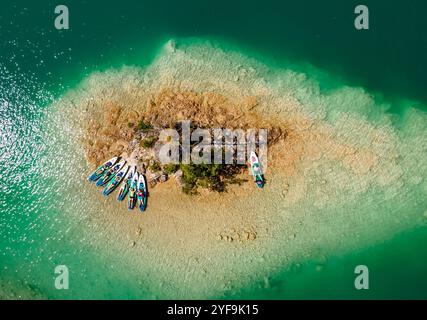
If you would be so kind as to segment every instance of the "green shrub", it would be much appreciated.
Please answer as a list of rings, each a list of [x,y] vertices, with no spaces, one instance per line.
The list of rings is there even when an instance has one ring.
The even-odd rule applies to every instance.
[[[160,163],[155,162],[150,166],[149,167],[150,171],[155,172],[157,172],[161,170],[162,169],[160,165],[158,164]]]
[[[163,169],[164,169],[165,173],[167,173],[169,175],[174,173],[179,170],[180,166],[177,164],[168,164],[166,165],[165,165]]]
[[[142,140],[140,144],[141,147],[145,148],[149,148],[153,147],[156,141],[156,139],[154,138],[149,138]]]
[[[183,184],[182,191],[187,194],[197,194],[197,187],[206,188],[213,191],[221,192],[225,191],[226,184],[236,182],[232,179],[240,170],[240,166],[232,166],[224,164],[182,164],[179,166],[183,173],[182,178]]]
[[[240,179],[236,177],[246,165],[228,164],[196,164],[192,163],[188,164],[169,164],[162,167],[157,161],[147,169],[153,172],[164,170],[166,174],[170,175],[178,171],[179,169],[182,170],[182,190],[184,193],[192,195],[197,193],[197,188],[205,188],[213,191],[222,192],[226,191],[226,186],[229,184],[241,184],[244,179]],[[152,148],[157,140],[159,138],[147,138],[140,141],[140,146],[144,148]],[[137,128],[142,131],[147,131],[153,128],[151,125],[142,120],[137,123]],[[176,124],[169,127],[180,130],[180,127]],[[136,125],[128,123],[130,127]],[[194,125],[192,129],[196,128]],[[169,140],[172,138],[168,136]]]
[[[146,124],[142,119],[138,124],[138,126],[137,126],[139,130],[146,131],[153,128],[152,127],[150,124]]]
[[[183,184],[182,188],[182,192],[188,195],[193,195],[197,194],[197,190],[194,186],[185,184]]]

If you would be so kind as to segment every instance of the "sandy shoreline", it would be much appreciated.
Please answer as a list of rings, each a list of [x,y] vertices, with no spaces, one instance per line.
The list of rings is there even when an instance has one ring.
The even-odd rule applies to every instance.
[[[90,246],[98,249],[101,257],[123,261],[123,268],[144,281],[158,298],[206,298],[234,291],[248,283],[253,283],[303,260],[323,261],[333,253],[343,252],[389,238],[397,233],[424,222],[425,203],[415,201],[427,192],[427,163],[421,155],[427,150],[425,115],[413,111],[407,119],[415,129],[406,132],[395,130],[389,117],[378,108],[376,117],[370,119],[363,113],[376,107],[376,102],[361,89],[345,88],[327,95],[320,93],[318,86],[305,77],[287,70],[271,75],[267,67],[239,55],[208,46],[181,47],[168,43],[156,61],[146,69],[127,68],[94,74],[79,88],[65,96],[56,106],[60,116],[68,121],[70,137],[76,141],[87,139],[85,123],[91,123],[92,134],[105,134],[102,156],[115,151],[111,131],[115,129],[101,127],[107,105],[119,105],[121,110],[116,120],[124,116],[122,123],[141,116],[149,100],[164,88],[174,88],[176,96],[180,91],[214,92],[228,98],[227,108],[232,105],[240,112],[247,97],[256,96],[257,104],[247,115],[255,113],[258,125],[273,123],[289,130],[288,138],[269,149],[269,169],[266,188],[259,191],[251,181],[240,186],[230,186],[227,194],[203,193],[199,196],[188,196],[181,193],[172,180],[151,189],[146,213],[128,212],[124,203],[117,203],[114,194],[106,199],[82,177],[74,188],[88,190],[82,202],[90,205],[74,204],[72,214],[77,215],[83,210],[88,217],[86,226]],[[84,158],[84,149],[80,146],[78,157]],[[80,169],[89,171],[89,165],[82,163]],[[417,171],[422,179],[414,179]]]

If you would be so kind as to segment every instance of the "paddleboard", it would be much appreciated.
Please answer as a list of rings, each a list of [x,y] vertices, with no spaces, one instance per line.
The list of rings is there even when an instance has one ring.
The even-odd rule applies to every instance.
[[[139,174],[140,173],[136,172],[133,177],[132,180],[129,190],[128,199],[128,209],[131,210],[135,207],[137,200],[137,193],[136,195],[137,190],[137,186],[139,175]]]
[[[96,183],[97,186],[104,186],[121,170],[126,163],[126,162],[124,159],[109,169],[103,175]]]
[[[128,165],[126,165],[112,178],[105,188],[104,187],[103,194],[104,196],[108,196],[111,192],[113,192],[116,187],[120,184],[128,171],[130,166]]]
[[[145,211],[147,204],[147,195],[148,197],[147,186],[145,176],[144,174],[140,174],[138,182],[137,191],[137,196],[138,204],[140,211]]]
[[[251,171],[255,182],[258,187],[261,188],[263,187],[265,182],[263,176],[261,165],[259,161],[258,157],[255,152],[252,151],[250,154],[250,161]]]
[[[133,174],[134,176],[136,168],[135,166],[131,166],[129,171],[120,188],[119,191],[117,198],[118,201],[123,201],[125,198],[129,190],[131,182],[132,182]]]
[[[89,181],[94,182],[98,180],[103,174],[117,162],[118,158],[119,157],[113,157],[98,167],[88,178]]]

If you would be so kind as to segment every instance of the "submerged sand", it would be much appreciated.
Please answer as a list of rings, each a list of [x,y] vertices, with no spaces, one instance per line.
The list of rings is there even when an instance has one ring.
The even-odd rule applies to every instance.
[[[399,232],[426,223],[424,215],[427,207],[427,115],[410,107],[399,130],[390,115],[383,111],[388,105],[384,102],[378,103],[370,94],[359,88],[342,87],[331,92],[321,92],[318,84],[303,74],[288,70],[273,70],[257,61],[204,43],[197,45],[178,45],[171,40],[152,64],[145,68],[129,67],[94,74],[55,104],[57,122],[65,134],[60,139],[66,161],[81,169],[80,179],[67,179],[70,192],[86,190],[80,202],[63,209],[87,231],[85,241],[98,251],[101,259],[120,262],[125,271],[141,281],[141,286],[150,288],[156,298],[204,298],[233,293],[249,283],[268,283],[268,277],[293,265],[309,259],[323,263],[330,256],[386,240]],[[134,133],[128,123],[135,123],[142,119],[166,124],[185,119],[219,127],[266,128],[281,134],[268,151],[267,186],[259,191],[253,183],[231,186],[227,193],[203,192],[197,196],[183,195],[173,180],[150,190],[149,204],[146,213],[128,212],[125,203],[117,203],[114,196],[106,198],[84,179],[95,164],[117,153],[127,152]],[[73,155],[65,155],[71,147]]]

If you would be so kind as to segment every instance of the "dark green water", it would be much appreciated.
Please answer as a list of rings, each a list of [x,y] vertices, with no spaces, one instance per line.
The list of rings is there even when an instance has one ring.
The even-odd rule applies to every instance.
[[[301,71],[308,71],[311,65],[326,70],[334,75],[337,84],[318,76],[322,89],[327,90],[344,82],[350,85],[362,86],[393,103],[390,112],[398,114],[404,113],[400,102],[402,98],[419,101],[419,106],[427,105],[427,36],[427,19],[422,15],[427,9],[426,1],[363,1],[370,8],[370,31],[356,31],[353,25],[354,15],[353,11],[358,1],[304,1],[249,1],[151,1],[85,1],[69,3],[71,30],[59,31],[53,27],[55,1],[45,1],[41,4],[31,1],[18,1],[13,4],[3,4],[0,16],[0,67],[10,73],[0,72],[1,99],[17,102],[16,116],[22,117],[22,121],[38,121],[39,113],[52,99],[78,83],[87,75],[95,71],[125,65],[145,66],[154,58],[160,46],[169,38],[198,37],[226,43],[228,48],[238,50],[274,66],[285,66],[291,64]],[[320,272],[315,270],[318,263],[303,265],[294,271],[272,276],[268,290],[257,284],[228,297],[261,298],[427,298],[427,258],[424,248],[427,238],[426,228],[399,235],[386,243],[328,261]],[[359,292],[353,288],[354,266],[361,262],[371,266],[371,291]],[[35,217],[31,216],[27,219],[17,219],[0,238],[0,250],[11,243],[10,237],[21,237],[25,227]],[[20,199],[7,197],[2,193],[2,224],[7,224],[6,215],[17,215],[26,210],[21,204],[11,211],[4,207]],[[115,297],[138,298],[138,294],[113,281],[108,284],[124,293],[110,296],[94,294],[95,297]],[[0,263],[9,266],[8,270],[20,262],[21,255],[10,257],[4,252],[0,257]],[[24,158],[17,170],[29,169],[30,162]],[[25,257],[26,247],[15,247]],[[88,274],[93,277],[99,276],[98,272],[89,270]],[[1,181],[5,190],[6,179],[2,176]],[[39,290],[52,298],[56,296]],[[0,269],[0,277],[6,273]]]
[[[279,64],[286,58],[296,62],[309,63],[340,75],[352,84],[383,92],[389,98],[402,96],[427,101],[426,81],[427,58],[424,53],[427,48],[425,33],[427,22],[422,13],[427,8],[424,1],[413,1],[407,3],[400,1],[364,1],[370,10],[370,31],[358,31],[353,27],[354,15],[353,10],[359,1],[324,1],[320,2],[304,0],[300,1],[268,1],[260,5],[255,1],[218,1],[202,3],[194,1],[138,1],[112,2],[81,1],[69,5],[71,30],[58,32],[53,26],[55,2],[47,1],[42,5],[27,1],[19,1],[15,4],[3,6],[1,16],[1,52],[3,62],[15,54],[23,72],[35,72],[40,80],[55,86],[59,83],[75,83],[85,74],[95,69],[100,69],[125,63],[143,64],[152,58],[158,44],[171,37],[203,37],[224,39],[275,60]],[[8,45],[9,40],[15,40],[17,45]],[[39,67],[40,60],[45,61]]]
[[[259,299],[426,299],[427,277],[425,270],[427,258],[424,248],[427,237],[427,228],[423,227],[397,236],[393,239],[382,244],[361,250],[345,256],[336,256],[329,259],[327,263],[315,262],[302,265],[294,270],[269,279],[267,287],[263,281],[250,288],[239,293],[238,298]],[[353,271],[358,264],[369,266],[369,290],[355,290],[354,282],[357,275]]]

